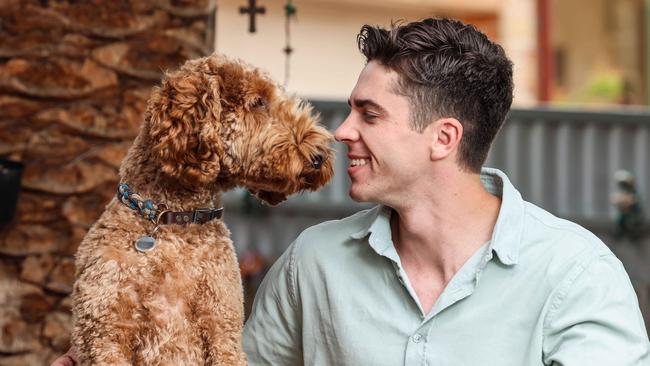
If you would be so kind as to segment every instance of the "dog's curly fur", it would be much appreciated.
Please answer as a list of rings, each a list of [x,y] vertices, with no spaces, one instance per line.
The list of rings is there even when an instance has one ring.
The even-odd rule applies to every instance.
[[[139,365],[245,365],[246,359],[241,347],[241,334],[243,319],[243,297],[237,261],[228,230],[221,220],[213,220],[205,224],[162,225],[156,235],[158,244],[152,252],[141,253],[134,250],[134,242],[152,229],[153,225],[114,198],[80,245],[76,256],[77,276],[73,296],[73,342],[81,364]],[[220,192],[242,185],[268,203],[276,204],[294,192],[318,189],[332,177],[332,135],[317,124],[309,106],[286,94],[264,73],[244,63],[216,55],[186,62],[180,69],[165,76],[160,87],[154,88],[140,132],[121,166],[120,180],[129,184],[134,192],[174,211],[184,211],[221,205]],[[325,159],[321,167],[314,163],[320,157]]]

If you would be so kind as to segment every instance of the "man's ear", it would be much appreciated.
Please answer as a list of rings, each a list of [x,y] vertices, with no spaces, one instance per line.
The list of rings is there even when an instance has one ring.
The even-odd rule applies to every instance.
[[[431,136],[430,147],[430,159],[434,161],[444,159],[450,156],[453,156],[458,149],[463,135],[463,126],[456,118],[445,117],[447,118],[441,118],[431,123],[426,129]]]
[[[219,94],[218,75],[201,73],[201,64],[188,62],[180,70],[167,75],[160,86],[154,89],[148,105],[146,116],[152,145],[152,153],[159,161],[164,172],[190,186],[204,185],[214,180],[220,172],[220,161],[223,154],[223,144],[220,136],[221,102]]]

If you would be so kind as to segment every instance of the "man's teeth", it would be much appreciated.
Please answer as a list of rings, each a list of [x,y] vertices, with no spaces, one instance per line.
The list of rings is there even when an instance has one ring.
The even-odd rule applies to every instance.
[[[369,159],[351,159],[350,161],[350,165],[353,166],[365,165],[366,164],[369,162]]]

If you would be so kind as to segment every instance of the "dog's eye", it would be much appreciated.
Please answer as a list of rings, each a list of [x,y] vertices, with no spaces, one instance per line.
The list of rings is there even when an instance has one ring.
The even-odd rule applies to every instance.
[[[251,107],[253,109],[264,109],[267,107],[267,103],[265,99],[261,97],[258,97],[252,102]]]

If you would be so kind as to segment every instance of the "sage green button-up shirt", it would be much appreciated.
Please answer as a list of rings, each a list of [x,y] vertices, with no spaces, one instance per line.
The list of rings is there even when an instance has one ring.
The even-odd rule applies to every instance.
[[[448,366],[605,365],[609,366],[650,365],[649,342],[635,293],[621,263],[599,239],[578,225],[556,217],[524,200],[501,171],[485,168],[480,178],[489,192],[502,197],[502,204],[491,241],[478,250],[454,276],[428,314],[423,312],[392,242],[389,221],[391,209],[379,206],[338,221],[325,222],[304,231],[270,270],[257,293],[252,313],[245,327],[243,344],[251,365],[443,365]]]

